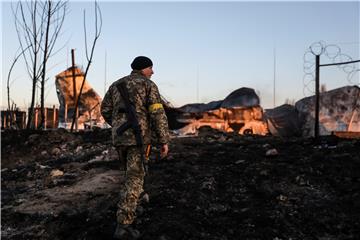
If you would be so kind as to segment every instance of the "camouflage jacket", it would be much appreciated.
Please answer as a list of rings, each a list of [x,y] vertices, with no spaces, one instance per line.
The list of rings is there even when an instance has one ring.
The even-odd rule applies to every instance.
[[[135,106],[136,114],[138,121],[140,125],[144,144],[154,144],[152,141],[156,140],[155,144],[164,144],[169,143],[168,121],[163,107],[158,89],[155,83],[143,76],[140,71],[134,70],[131,74],[118,80],[111,85],[106,93],[101,105],[101,113],[108,124],[109,123],[112,127],[112,138],[114,146],[127,146],[136,145],[136,140],[132,128],[128,129],[120,136],[117,135],[116,131],[121,125],[127,121],[127,116],[122,109],[126,108],[125,104],[117,87],[117,85],[125,81],[128,92],[130,97],[129,101]]]

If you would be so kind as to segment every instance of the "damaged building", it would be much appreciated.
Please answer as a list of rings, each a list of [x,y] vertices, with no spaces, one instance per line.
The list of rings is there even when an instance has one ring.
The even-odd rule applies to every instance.
[[[328,135],[335,134],[338,132],[360,132],[360,88],[357,86],[347,86],[335,89],[320,94],[319,125],[319,135]],[[273,136],[300,136],[307,137],[314,136],[315,120],[315,96],[310,96],[297,101],[294,106],[288,105],[284,105],[271,109],[267,109],[265,112],[265,118],[267,122],[269,130]]]
[[[84,79],[84,73],[77,67],[71,67],[66,70],[58,74],[55,81],[56,89],[60,105],[59,110],[59,121],[58,128],[70,128],[72,121],[74,113],[76,101],[80,91],[81,85]],[[80,99],[78,109],[78,115],[77,128],[79,129],[90,128],[94,126],[103,127],[105,123],[100,111],[100,107],[102,99],[90,85],[86,79],[85,81]]]
[[[241,134],[249,134],[266,135],[268,131],[264,117],[263,110],[260,105],[260,100],[254,90],[249,88],[244,87],[234,91],[223,100],[211,102],[207,104],[188,104],[178,109],[181,113],[176,120],[182,123],[186,123],[188,124],[184,127],[175,131],[178,135],[196,134],[199,128],[206,126],[226,132],[235,132]]]
[[[360,132],[360,88],[357,86],[344,86],[346,87],[339,88],[329,91],[320,94],[319,128],[320,135],[328,135],[336,131]],[[311,136],[314,131],[315,96],[311,96],[300,100],[296,102],[295,107],[298,112],[301,123],[301,128],[304,136]]]
[[[175,130],[175,133],[180,135],[197,134],[199,128],[206,126],[226,132],[236,132],[240,134],[249,134],[264,135],[269,134],[282,137],[299,136],[307,137],[314,136],[315,114],[315,96],[304,98],[296,102],[294,106],[287,104],[282,105],[276,108],[263,110],[260,104],[259,98],[253,89],[247,88],[240,88],[233,92],[223,100],[211,102],[207,104],[188,104],[177,109],[177,121],[186,125],[182,126]],[[329,135],[335,132],[360,132],[360,90],[358,86],[347,86],[321,93],[320,98],[320,111],[319,115],[320,131],[320,135]],[[174,119],[173,115],[170,119]]]

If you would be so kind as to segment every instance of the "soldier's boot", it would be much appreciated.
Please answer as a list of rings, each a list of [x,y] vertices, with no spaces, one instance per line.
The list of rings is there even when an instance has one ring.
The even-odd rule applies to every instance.
[[[140,232],[137,230],[131,227],[127,227],[129,228],[127,229],[131,237],[131,239],[136,239],[140,238]]]
[[[127,226],[125,225],[117,224],[113,237],[113,239],[127,239],[128,235],[126,228]]]
[[[141,193],[139,197],[139,204],[145,204],[149,203],[150,199],[149,198],[149,194],[144,191],[144,192]]]
[[[128,240],[133,239],[137,239],[140,237],[140,233],[138,230],[134,229],[128,225],[117,224],[117,226],[113,236],[114,239],[119,239],[123,240],[126,239]]]

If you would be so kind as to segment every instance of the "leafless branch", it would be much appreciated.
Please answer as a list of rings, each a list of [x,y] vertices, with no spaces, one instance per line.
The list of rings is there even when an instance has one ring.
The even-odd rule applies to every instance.
[[[40,80],[41,98],[42,126],[43,125],[44,115],[44,96],[46,76],[46,66],[49,59],[52,54],[66,15],[66,11],[67,1],[58,1],[48,0],[44,1],[34,0],[35,1],[18,2],[16,8],[12,7],[15,20],[15,25],[18,38],[23,57],[25,62],[28,73],[32,81],[32,96],[28,120],[27,128],[30,128],[33,113],[36,91]],[[30,46],[25,49],[24,46]]]
[[[10,77],[13,69],[15,65],[18,60],[22,55],[24,51],[26,51],[29,46],[23,50],[18,54],[15,56],[13,61],[10,67],[7,78],[7,87],[8,107],[8,111],[11,111],[10,102],[10,87],[13,82],[10,83]],[[13,123],[12,113],[10,113],[10,125],[14,124]]]
[[[88,61],[84,75],[84,76],[76,102],[74,112],[73,119],[71,127],[71,133],[73,130],[73,128],[77,117],[75,113],[77,112],[78,106],[80,101],[83,88],[90,66],[91,65],[96,43],[99,37],[100,37],[102,25],[102,19],[101,10],[97,2],[95,0],[95,35],[92,46],[90,54],[90,58],[89,56],[88,58],[86,40],[85,43],[86,53],[87,61]],[[84,29],[86,29],[85,17],[85,10],[84,13]],[[100,19],[100,25],[98,22],[98,16]],[[85,31],[85,40],[86,38],[86,30]]]

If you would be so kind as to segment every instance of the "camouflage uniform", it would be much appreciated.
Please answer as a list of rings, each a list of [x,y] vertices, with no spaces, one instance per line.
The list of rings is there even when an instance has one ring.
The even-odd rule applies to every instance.
[[[143,185],[145,173],[141,159],[141,155],[144,151],[144,146],[141,150],[137,145],[135,136],[131,128],[127,130],[119,137],[115,131],[128,120],[125,111],[125,105],[117,86],[124,81],[130,97],[129,101],[134,105],[138,121],[140,125],[144,145],[151,144],[152,136],[155,136],[158,144],[167,144],[169,141],[168,124],[166,115],[162,105],[160,96],[157,86],[150,80],[142,75],[141,71],[133,70],[130,75],[118,80],[111,85],[102,102],[101,108],[101,112],[104,118],[112,127],[112,137],[113,143],[118,151],[120,160],[125,162],[126,166],[126,172],[125,187],[121,191],[121,198],[118,205],[119,209],[117,213],[117,221],[121,224],[131,224],[135,217],[135,212],[138,200],[140,195],[143,191]]]

